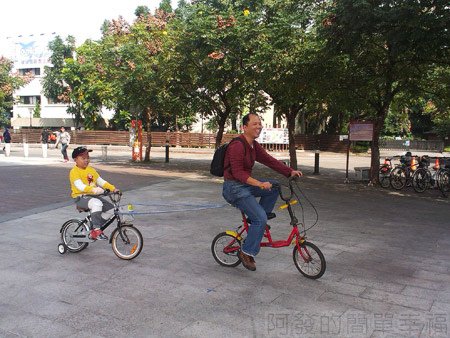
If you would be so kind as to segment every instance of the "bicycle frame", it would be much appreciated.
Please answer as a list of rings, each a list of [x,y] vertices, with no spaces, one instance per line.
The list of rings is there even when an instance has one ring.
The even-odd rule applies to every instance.
[[[273,240],[272,235],[271,237],[270,227],[266,226],[263,238],[267,239],[266,241],[262,240],[260,244],[261,247],[268,247],[277,248],[290,246],[291,244],[295,244],[298,248],[303,258],[303,250],[300,249],[301,244],[306,241],[306,236],[301,235],[298,229],[298,220],[295,215],[292,206],[295,203],[291,200],[293,192],[292,186],[290,183],[290,195],[287,197],[283,196],[281,190],[280,186],[279,188],[280,197],[286,204],[281,207],[287,208],[290,216],[291,220],[292,229],[286,240]],[[234,234],[237,239],[241,239],[244,232],[248,232],[249,228],[249,223],[244,212],[241,212],[243,225],[238,228],[242,228],[240,230],[234,233]],[[239,249],[240,248],[232,247],[228,247],[224,250],[226,253],[230,253]]]
[[[105,223],[100,229],[103,231],[111,225],[115,221],[117,221],[117,228],[120,236],[123,241],[128,241],[124,237],[122,233],[122,222],[119,216],[120,198],[119,200],[115,200],[109,195],[112,202],[114,206],[114,213]],[[90,243],[96,241],[89,238],[88,234],[84,235],[73,235],[73,238],[77,238],[77,242],[88,242]],[[84,219],[80,221],[80,226],[83,226],[83,224],[91,225],[91,214],[89,210],[87,215]],[[64,223],[60,230],[61,233],[64,226]],[[112,238],[111,236],[108,243],[111,243]]]

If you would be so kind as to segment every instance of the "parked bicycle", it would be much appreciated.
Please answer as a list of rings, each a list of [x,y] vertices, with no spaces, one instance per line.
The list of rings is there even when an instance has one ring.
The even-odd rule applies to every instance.
[[[378,174],[378,177],[380,185],[384,188],[388,188],[390,185],[390,175],[393,168],[392,163],[392,157],[386,157],[383,164],[381,165],[380,166]]]
[[[293,252],[293,256],[294,264],[301,274],[310,279],[318,279],[324,274],[326,267],[326,262],[324,256],[318,247],[306,239],[306,231],[316,224],[315,223],[307,229],[305,229],[304,219],[301,224],[296,217],[292,206],[299,203],[299,198],[294,191],[293,183],[297,177],[289,178],[288,190],[290,192],[284,197],[280,184],[279,189],[280,198],[286,203],[279,208],[282,209],[287,209],[291,220],[290,223],[292,229],[286,240],[273,240],[271,234],[269,225],[266,226],[264,237],[259,246],[266,247],[279,248],[294,245]],[[217,263],[223,266],[230,267],[237,267],[241,262],[237,254],[241,248],[241,244],[245,239],[245,235],[248,231],[249,227],[249,221],[244,213],[242,213],[242,219],[243,225],[239,226],[236,231],[228,230],[219,234],[213,239],[211,247],[212,254]],[[296,200],[292,199],[295,194]],[[301,232],[298,226],[302,227]]]
[[[122,218],[120,211],[120,202],[122,194],[119,192],[116,193],[105,191],[104,195],[110,198],[114,206],[114,213],[105,223],[101,228],[102,232],[104,230],[115,221],[117,226],[110,235],[109,243],[111,243],[113,251],[117,257],[126,260],[130,260],[135,258],[141,253],[143,246],[143,238],[141,232],[130,222],[125,222]],[[88,212],[88,215],[83,219],[73,219],[69,220],[63,224],[60,230],[62,242],[58,246],[58,250],[62,255],[68,251],[75,253],[86,249],[90,243],[96,242],[96,239],[90,239],[89,234],[92,227],[91,214],[89,209],[82,209],[77,207],[78,212]]]
[[[421,193],[423,192],[435,184],[435,178],[432,177],[432,174],[429,169],[430,161],[429,156],[425,155],[419,158],[418,167],[414,173],[412,178],[412,182],[413,188],[416,192]]]
[[[439,163],[439,168],[435,168],[437,169],[436,173],[436,177],[437,185],[439,189],[444,197],[448,197],[450,192],[450,158],[441,158],[441,160]]]
[[[410,152],[405,155],[401,156],[400,161],[400,165],[395,166],[392,170],[390,174],[390,183],[393,188],[397,190],[401,190],[406,186],[412,186],[412,178],[413,174],[417,167],[417,156],[412,156]]]

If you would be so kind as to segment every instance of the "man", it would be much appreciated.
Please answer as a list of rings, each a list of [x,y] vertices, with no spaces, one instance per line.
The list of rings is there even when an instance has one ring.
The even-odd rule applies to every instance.
[[[260,248],[260,243],[263,237],[268,217],[272,212],[278,197],[278,189],[272,189],[272,184],[277,182],[274,180],[260,180],[252,177],[252,171],[255,161],[259,162],[282,174],[287,177],[292,176],[302,176],[301,171],[297,171],[290,168],[267,153],[264,149],[256,140],[260,135],[262,128],[261,120],[257,114],[251,113],[243,117],[243,133],[239,136],[243,142],[234,141],[230,143],[225,154],[224,167],[224,175],[223,196],[225,200],[245,213],[250,218],[251,222],[246,239],[238,255],[245,267],[252,271],[256,271],[256,264],[254,258],[259,252]],[[256,200],[256,197],[260,197],[259,204]]]

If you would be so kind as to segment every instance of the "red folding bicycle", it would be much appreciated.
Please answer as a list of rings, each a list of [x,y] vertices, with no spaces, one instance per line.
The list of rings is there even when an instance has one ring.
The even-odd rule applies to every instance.
[[[289,183],[288,188],[289,192],[287,196],[284,196],[280,185],[274,187],[279,189],[280,198],[286,203],[279,208],[288,210],[291,221],[292,229],[286,240],[273,240],[271,234],[269,225],[266,226],[264,236],[260,246],[265,247],[279,248],[294,245],[293,252],[293,259],[295,265],[302,275],[311,279],[318,279],[323,275],[326,269],[326,262],[323,254],[317,246],[306,240],[306,231],[316,224],[317,220],[314,224],[305,230],[304,219],[301,224],[296,217],[292,206],[299,203],[299,198],[294,191],[293,183],[297,177],[289,178]],[[230,267],[237,267],[241,262],[237,254],[241,248],[241,244],[244,240],[249,227],[249,221],[242,211],[242,224],[236,231],[228,230],[217,235],[212,242],[211,248],[213,256],[217,263],[223,266]],[[297,199],[291,199],[295,195]],[[298,230],[301,225],[302,231]]]

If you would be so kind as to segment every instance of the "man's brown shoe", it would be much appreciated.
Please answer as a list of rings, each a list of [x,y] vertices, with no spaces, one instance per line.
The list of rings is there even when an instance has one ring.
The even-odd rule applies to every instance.
[[[248,270],[255,271],[256,269],[256,265],[253,257],[246,254],[241,251],[239,251],[238,256],[245,268],[250,269]]]

